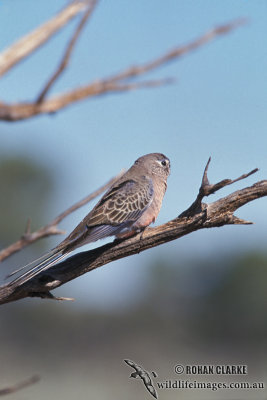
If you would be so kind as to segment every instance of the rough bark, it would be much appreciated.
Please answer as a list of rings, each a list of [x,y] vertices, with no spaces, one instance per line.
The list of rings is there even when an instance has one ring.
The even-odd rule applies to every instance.
[[[126,240],[117,240],[89,251],[79,253],[71,257],[37,276],[20,286],[10,283],[0,287],[0,305],[27,297],[33,297],[50,298],[59,300],[63,300],[68,298],[59,298],[52,295],[51,291],[69,281],[94,269],[102,266],[116,260],[136,254],[151,248],[179,238],[192,232],[200,229],[218,227],[231,224],[251,224],[252,222],[241,219],[234,215],[235,211],[247,203],[262,197],[267,196],[267,180],[258,182],[251,186],[234,192],[212,203],[207,204],[202,202],[204,197],[216,192],[218,190],[239,180],[244,179],[258,170],[256,169],[233,180],[226,179],[215,184],[210,184],[207,175],[209,160],[205,169],[201,185],[196,199],[189,208],[177,217],[170,221],[160,226],[153,228],[147,228],[144,232]]]
[[[48,94],[55,83],[62,75],[68,65],[75,46],[81,33],[97,4],[97,0],[76,0],[67,5],[64,9],[55,16],[32,32],[20,39],[0,54],[0,77],[5,74],[24,59],[28,57],[49,40],[61,29],[68,24],[71,19],[81,14],[80,20],[71,38],[68,43],[60,63],[46,83],[35,101],[29,102],[25,101],[9,104],[0,99],[0,120],[12,122],[31,118],[38,115],[54,113],[76,102],[106,94],[124,92],[141,88],[152,88],[170,83],[175,79],[163,79],[143,81],[132,81],[170,62],[178,59],[215,39],[232,31],[247,21],[243,19],[239,19],[216,27],[210,30],[203,35],[184,45],[175,48],[158,57],[143,64],[132,66],[113,75],[107,77],[103,77],[62,93],[49,97]]]

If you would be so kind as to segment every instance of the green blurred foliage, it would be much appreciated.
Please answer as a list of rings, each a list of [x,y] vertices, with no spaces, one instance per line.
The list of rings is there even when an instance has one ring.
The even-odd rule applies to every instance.
[[[157,261],[150,270],[149,286],[145,289],[146,295],[139,296],[136,292],[136,303],[125,310],[107,308],[107,312],[83,306],[73,308],[73,303],[64,302],[64,308],[59,303],[45,300],[26,300],[1,307],[1,324],[0,339],[4,337],[23,349],[36,333],[35,340],[50,343],[51,352],[60,346],[67,346],[73,341],[77,341],[76,345],[84,347],[93,342],[97,346],[98,341],[106,340],[108,346],[114,341],[119,343],[125,335],[131,336],[156,335],[164,342],[166,335],[180,335],[183,331],[194,340],[208,343],[212,337],[214,341],[239,345],[240,341],[258,345],[260,340],[267,341],[267,293],[266,289],[267,273],[267,254],[249,254],[243,256],[233,256],[225,260],[207,260],[204,268],[196,261],[187,264],[183,260],[183,266]],[[203,278],[198,280],[199,284],[198,293],[196,293],[193,275],[199,267]],[[220,274],[220,279],[215,279],[220,263],[224,270]],[[43,351],[31,347],[27,352]]]
[[[201,364],[214,363],[239,363],[248,364],[258,381],[263,380],[266,357],[262,350],[267,344],[267,254],[256,253],[219,255],[215,258],[184,258],[166,255],[163,250],[161,259],[152,260],[149,270],[149,278],[142,294],[136,286],[136,302],[120,309],[108,307],[104,312],[84,304],[80,308],[70,303],[61,303],[37,299],[30,299],[2,306],[0,310],[0,376],[12,383],[26,378],[35,373],[40,373],[41,382],[27,390],[27,399],[59,398],[69,399],[94,397],[104,399],[136,399],[145,394],[141,385],[129,383],[129,371],[123,362],[123,358],[129,358],[146,367],[151,367],[162,376],[169,377],[176,362]],[[28,159],[20,158],[6,159],[0,161],[0,181],[1,185],[0,208],[0,244],[8,244],[19,237],[24,230],[28,216],[32,218],[34,229],[47,222],[47,209],[53,187],[53,180],[51,172]],[[71,296],[67,284],[60,289],[60,295]],[[18,393],[10,396],[14,400],[22,397]],[[123,283],[123,279],[118,284],[118,292]],[[171,398],[177,398],[177,394],[173,392]],[[101,287],[98,294],[101,298]]]
[[[263,342],[267,344],[267,255],[256,252],[250,252],[246,254],[221,256],[216,259],[172,261],[166,262],[157,262],[154,271],[151,275],[151,291],[146,306],[152,311],[161,314],[163,318],[168,318],[178,325],[182,320],[182,325],[196,340],[225,342],[230,344],[244,342],[248,344]]]
[[[212,327],[211,333],[215,334],[220,337],[229,336],[237,341],[245,341],[249,342],[266,341],[267,334],[267,254],[251,253],[228,261],[230,265],[228,272],[218,287],[208,297],[205,306],[205,312],[207,321]]]
[[[31,218],[32,229],[36,229],[45,223],[47,204],[53,188],[53,180],[50,172],[40,165],[33,161],[23,157],[11,158],[5,158],[1,157],[0,164],[0,185],[1,189],[0,194],[0,242],[2,247],[18,239],[25,230],[28,218]]]
[[[27,389],[27,399],[63,398],[67,399],[91,397],[105,399],[111,398],[132,400],[146,395],[142,386],[129,381],[130,370],[123,363],[124,358],[129,358],[151,370],[155,370],[162,379],[169,377],[177,378],[173,372],[174,363],[191,364],[247,364],[250,376],[242,377],[242,381],[264,381],[266,361],[267,327],[267,294],[266,289],[267,267],[267,254],[250,253],[245,255],[236,255],[203,260],[184,260],[163,258],[152,263],[148,283],[144,295],[139,296],[138,287],[136,294],[136,303],[128,308],[99,311],[84,305],[80,308],[78,297],[76,304],[69,302],[58,302],[36,299],[30,299],[2,306],[0,316],[0,375],[13,382],[38,372],[41,377],[41,382],[33,388]],[[182,393],[189,399],[200,398],[197,392]],[[62,294],[71,295],[71,288],[65,284]],[[173,392],[168,398],[176,399],[179,393]],[[204,381],[211,378],[202,376],[197,379]],[[237,390],[235,398],[244,398]],[[251,392],[249,399],[255,398],[256,392]],[[231,381],[232,377],[223,377],[224,381]],[[18,394],[9,398],[21,398]],[[206,392],[202,392],[204,400]]]

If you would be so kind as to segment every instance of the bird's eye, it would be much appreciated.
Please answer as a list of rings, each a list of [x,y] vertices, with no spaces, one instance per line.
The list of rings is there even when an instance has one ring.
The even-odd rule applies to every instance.
[[[168,163],[164,160],[162,161],[161,162],[162,166],[166,166],[167,164]]]

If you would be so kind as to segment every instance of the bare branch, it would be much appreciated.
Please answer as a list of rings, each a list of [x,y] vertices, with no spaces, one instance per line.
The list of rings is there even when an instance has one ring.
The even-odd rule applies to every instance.
[[[151,88],[171,83],[174,79],[167,79],[130,83],[122,83],[104,81],[92,83],[86,86],[76,89],[58,96],[51,97],[50,99],[46,100],[39,104],[33,103],[20,103],[12,105],[5,105],[0,103],[0,120],[12,121],[16,121],[30,118],[36,115],[56,112],[75,102],[80,101],[86,98],[99,96],[104,94],[128,91],[146,87],[147,88]]]
[[[47,22],[42,25],[33,31],[29,34],[23,37],[1,53],[0,54],[0,76],[4,75],[7,72],[13,67],[36,50],[51,38],[54,34],[68,23],[74,17],[85,9],[87,5],[85,1],[74,1],[66,7],[58,14]]]
[[[214,28],[199,38],[183,46],[178,47],[147,63],[129,68],[109,77],[100,79],[83,86],[47,99],[43,99],[46,94],[46,88],[41,94],[37,103],[24,102],[11,104],[0,102],[0,120],[11,121],[16,121],[30,118],[37,115],[56,112],[78,101],[105,94],[119,92],[123,92],[144,87],[153,87],[168,83],[170,83],[170,79],[165,80],[128,83],[124,81],[132,79],[142,75],[162,66],[173,60],[177,59],[186,54],[209,42],[220,35],[228,33],[247,22],[243,19],[239,19],[230,23]],[[55,80],[62,73],[60,66],[55,75]],[[50,86],[55,81],[52,76]]]
[[[254,169],[248,173],[241,176],[233,180],[229,179],[225,179],[215,184],[210,184],[207,176],[208,168],[211,160],[210,156],[209,159],[205,167],[203,176],[201,184],[198,195],[196,199],[189,208],[179,215],[179,217],[189,217],[202,210],[206,206],[202,202],[203,198],[212,194],[224,187],[232,184],[240,180],[244,179],[258,171],[258,168]]]
[[[247,203],[262,197],[267,196],[267,179],[256,183],[253,185],[237,191],[210,204],[197,203],[197,206],[193,208],[192,206],[178,217],[160,226],[153,228],[147,228],[140,238],[140,234],[125,240],[116,240],[103,246],[94,249],[90,251],[81,252],[73,256],[43,272],[20,286],[12,283],[7,284],[0,287],[0,304],[2,304],[27,297],[37,297],[54,299],[58,299],[53,296],[50,291],[83,274],[113,261],[139,253],[148,249],[170,241],[175,240],[194,231],[205,228],[210,228],[233,224],[246,224],[251,223],[235,216],[234,212]],[[207,176],[207,164],[204,174],[200,190],[203,196],[207,196],[225,186],[245,178],[255,172],[255,170],[243,175],[239,178],[234,180],[225,180],[213,185],[209,183]]]
[[[70,207],[66,210],[57,216],[50,224],[51,225],[56,225],[58,224],[65,218],[70,214],[86,204],[94,199],[109,188],[112,184],[122,176],[125,172],[123,169],[118,175],[110,179],[106,184],[102,186],[98,189]]]
[[[69,215],[76,210],[94,199],[107,189],[120,177],[123,171],[115,177],[111,179],[104,185],[80,201],[76,203],[60,214],[53,220],[49,223],[43,227],[34,232],[30,233],[30,229],[29,220],[27,223],[26,231],[19,240],[6,248],[0,251],[0,262],[30,244],[35,242],[40,239],[46,237],[59,234],[63,234],[66,233],[58,228],[58,224],[65,218]]]
[[[163,55],[145,64],[131,67],[109,78],[109,82],[133,78],[142,75],[181,57],[186,54],[193,51],[214,39],[218,36],[226,34],[240,26],[241,26],[247,23],[247,21],[244,17],[231,22],[214,28],[207,32],[203,35],[198,38],[187,44],[173,49],[167,52]]]
[[[44,99],[50,89],[55,82],[63,72],[66,68],[69,62],[71,55],[71,54],[78,39],[89,17],[92,13],[94,9],[97,2],[97,0],[93,0],[89,5],[87,10],[84,14],[79,24],[78,25],[76,30],[68,45],[62,60],[60,64],[55,72],[51,77],[38,97],[37,101],[35,102],[40,103],[44,100]]]
[[[16,392],[28,386],[32,385],[36,383],[40,380],[40,377],[36,375],[35,375],[28,379],[18,383],[18,384],[4,388],[5,389],[0,389],[0,396],[2,396]]]

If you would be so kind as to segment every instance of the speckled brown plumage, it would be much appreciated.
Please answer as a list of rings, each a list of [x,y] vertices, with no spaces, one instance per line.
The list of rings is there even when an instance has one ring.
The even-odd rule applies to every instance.
[[[24,274],[18,277],[15,281],[18,283],[24,283],[42,271],[47,269],[67,256],[70,252],[83,245],[110,236],[115,236],[119,238],[127,237],[139,232],[155,221],[160,210],[162,202],[167,186],[167,181],[170,171],[170,161],[166,156],[160,153],[151,153],[137,159],[131,168],[111,186],[92,210],[78,225],[57,247],[37,261],[41,261]]]

